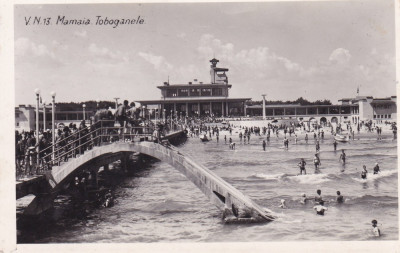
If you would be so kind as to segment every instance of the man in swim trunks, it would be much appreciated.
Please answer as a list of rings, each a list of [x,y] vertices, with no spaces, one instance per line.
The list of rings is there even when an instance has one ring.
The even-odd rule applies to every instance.
[[[264,152],[266,149],[266,143],[264,139],[262,145]]]
[[[367,170],[365,165],[363,165],[363,171],[361,173],[361,177],[362,179],[366,179],[367,177]]]
[[[324,201],[320,201],[319,204],[319,205],[314,206],[313,209],[316,210],[316,214],[319,215],[324,215],[324,212],[328,210],[328,208],[324,206]]]
[[[344,198],[341,194],[340,191],[337,191],[337,200],[336,198],[338,204],[339,203],[343,203],[344,202]]]
[[[305,167],[306,163],[304,159],[305,158],[301,158],[301,160],[298,164],[298,165],[300,169],[300,174],[302,175],[303,170],[305,175],[306,175],[306,171]]]
[[[378,163],[376,163],[374,168],[373,169],[374,173],[373,171],[373,174],[377,174],[381,171],[380,170]]]
[[[333,143],[334,149],[335,152],[337,148],[337,143],[335,139]]]

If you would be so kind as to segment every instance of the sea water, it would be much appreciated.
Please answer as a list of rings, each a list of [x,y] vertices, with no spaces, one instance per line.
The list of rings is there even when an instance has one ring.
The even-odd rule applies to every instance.
[[[315,174],[313,162],[315,151],[315,143],[311,134],[307,144],[302,136],[295,145],[293,134],[287,151],[283,146],[283,136],[272,136],[264,152],[262,148],[262,141],[266,137],[251,135],[250,144],[239,141],[238,130],[234,130],[231,136],[228,132],[221,132],[217,143],[215,135],[210,142],[203,143],[197,137],[188,139],[179,149],[197,162],[207,167],[260,205],[273,211],[278,217],[274,222],[255,224],[224,224],[221,218],[221,212],[209,202],[199,189],[184,176],[168,164],[158,161],[152,163],[132,176],[123,176],[114,190],[116,204],[110,208],[92,208],[73,205],[70,196],[58,196],[54,209],[34,225],[24,222],[18,222],[18,243],[47,243],[146,242],[241,242],[252,241],[267,242],[272,241],[373,240],[371,220],[376,219],[383,235],[378,240],[398,240],[397,143],[390,135],[383,135],[382,141],[377,139],[375,134],[356,134],[355,139],[347,143],[338,143],[337,151],[333,150],[333,137],[327,133],[321,142],[320,158],[322,163],[319,174]],[[327,209],[324,216],[315,215],[313,200],[304,205],[300,203],[301,194],[305,193],[310,198],[315,197],[317,188],[321,190]],[[298,161],[303,157],[306,162],[307,175],[299,175]],[[236,143],[236,149],[232,151],[223,139],[225,135]],[[335,203],[336,191],[340,191],[346,200],[343,204]],[[366,181],[360,178],[362,165],[366,165],[368,172]],[[343,148],[347,156],[345,167],[338,160]],[[379,175],[373,175],[372,169],[377,161],[382,171]],[[285,199],[287,208],[283,209],[279,207],[280,199]]]

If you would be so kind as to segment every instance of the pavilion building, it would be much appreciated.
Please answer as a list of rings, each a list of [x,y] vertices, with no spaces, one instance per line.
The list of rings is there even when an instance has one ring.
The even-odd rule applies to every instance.
[[[252,99],[250,98],[229,98],[229,90],[232,86],[228,81],[227,73],[230,69],[217,67],[219,60],[215,59],[210,60],[210,75],[211,79],[210,83],[197,82],[197,79],[186,84],[171,84],[168,82],[164,82],[163,86],[157,86],[161,91],[162,96],[160,100],[150,100],[138,101],[147,108],[153,107],[157,108],[159,113],[163,113],[167,116],[172,114],[178,116],[195,116],[199,117],[206,116],[224,117],[231,116],[241,117],[245,116],[245,102]]]

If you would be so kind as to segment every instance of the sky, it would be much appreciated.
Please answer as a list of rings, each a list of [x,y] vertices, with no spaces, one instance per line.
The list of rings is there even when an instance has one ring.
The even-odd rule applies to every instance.
[[[361,94],[382,97],[396,95],[394,1],[380,0],[373,1],[220,3],[124,4],[17,5],[14,12],[15,84],[15,105],[35,103],[34,88],[40,88],[44,100],[51,101],[50,91],[55,91],[59,102],[77,102],[91,100],[112,100],[117,97],[131,101],[161,99],[161,92],[156,87],[169,79],[171,84],[180,84],[195,80],[210,83],[209,69],[209,60],[214,57],[220,60],[218,67],[229,68],[228,77],[231,85],[230,98],[248,97],[254,100],[261,100],[261,94],[267,94],[267,100],[294,100],[301,96],[309,100],[328,99],[335,103],[342,98],[356,96],[358,86]],[[94,24],[98,15],[111,19],[134,18],[141,17],[145,22],[141,25],[98,26]],[[58,15],[71,19],[90,19],[92,25],[55,25]],[[51,25],[26,25],[26,19],[33,17],[51,18]]]

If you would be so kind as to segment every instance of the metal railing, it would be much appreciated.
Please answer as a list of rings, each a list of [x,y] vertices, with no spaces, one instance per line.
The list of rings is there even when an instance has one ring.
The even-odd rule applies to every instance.
[[[151,122],[146,126],[127,126],[123,127],[119,126],[114,126],[114,120],[101,120],[96,123],[69,133],[67,132],[57,136],[54,145],[46,145],[46,147],[36,152],[37,148],[27,148],[25,154],[16,158],[16,175],[17,179],[28,175],[39,175],[43,174],[54,166],[58,166],[64,162],[68,162],[68,159],[74,158],[84,154],[85,151],[90,150],[94,147],[105,145],[115,142],[121,141],[125,142],[142,141],[146,140],[154,142],[155,138],[153,135],[155,128]]]

